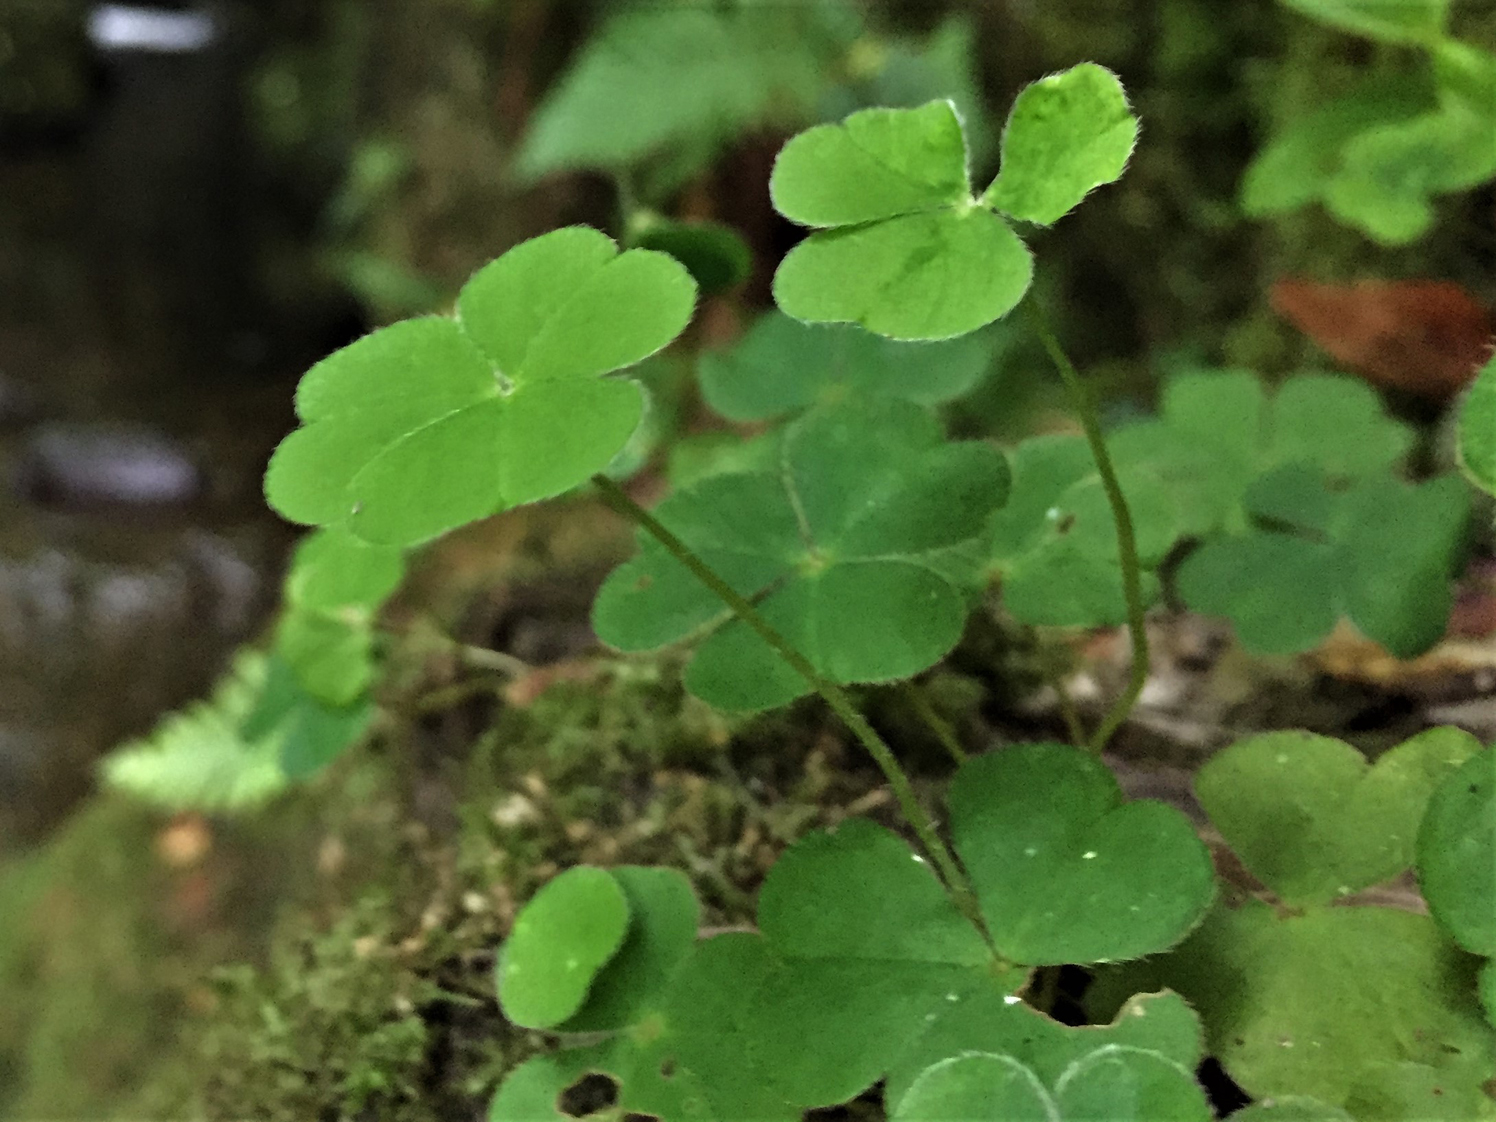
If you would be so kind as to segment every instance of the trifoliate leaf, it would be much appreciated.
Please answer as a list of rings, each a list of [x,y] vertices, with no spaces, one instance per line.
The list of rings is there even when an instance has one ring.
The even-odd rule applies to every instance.
[[[1188,820],[1179,811],[1152,801],[1125,802],[1114,777],[1103,765],[1079,749],[1058,744],[1032,744],[1013,747],[970,760],[951,782],[950,803],[955,845],[976,889],[990,933],[1000,953],[1013,961],[1036,965],[1124,960],[1161,951],[1181,939],[1202,918],[1214,895],[1215,879],[1210,857]]]
[[[1410,428],[1387,417],[1376,393],[1362,383],[1343,377],[1303,373],[1288,380],[1269,403],[1256,376],[1247,370],[1191,371],[1171,377],[1165,385],[1158,420],[1131,424],[1113,433],[1108,442],[1121,473],[1146,468],[1170,489],[1180,510],[1183,532],[1199,536],[1225,529],[1239,533],[1249,525],[1242,501],[1255,478],[1291,463],[1317,467],[1335,487],[1377,477],[1397,463],[1413,444]],[[1228,426],[1221,423],[1223,416],[1235,419]]]
[[[1054,1090],[1061,1117],[1069,1119],[1106,1119],[1110,1122],[1209,1122],[1215,1115],[1192,1071],[1159,1052],[1118,1044],[1108,1044],[1074,1062],[1059,1079]]]
[[[667,475],[672,487],[678,490],[686,490],[710,476],[726,474],[770,474],[777,470],[779,459],[779,432],[772,431],[748,438],[736,432],[719,431],[688,435],[674,442],[670,448]]]
[[[369,542],[412,545],[508,506],[534,501],[568,490],[605,466],[626,442],[641,418],[642,396],[632,382],[598,379],[658,351],[681,331],[691,314],[696,288],[681,264],[662,254],[635,249],[620,254],[611,239],[586,227],[571,227],[522,243],[474,275],[458,298],[458,318],[434,317],[399,322],[338,351],[307,372],[296,400],[303,427],[282,442],[267,471],[266,492],[271,504],[292,522],[345,527]]]
[[[542,887],[517,916],[497,966],[498,993],[505,1015],[514,1023],[529,1028],[547,1028],[561,1024],[581,1008],[598,973],[621,948],[630,924],[629,901],[618,881],[605,870],[582,865],[566,871]]]
[[[1083,437],[1042,436],[1022,442],[1013,452],[1013,498],[992,520],[991,574],[1001,578],[1004,604],[1016,619],[1035,625],[1095,627],[1120,624],[1127,616],[1115,522],[1101,478]],[[1120,481],[1133,523],[1141,564],[1150,568],[1162,560],[1179,535],[1179,511],[1168,489],[1148,469],[1130,470]],[[1157,596],[1157,580],[1145,573],[1145,603]]]
[[[1430,45],[1443,36],[1447,22],[1450,0],[1281,0],[1285,5],[1325,24],[1387,42]]]
[[[1060,1122],[1060,1111],[1052,1098],[1031,1070],[1009,1056],[978,1052],[971,1052],[935,1063],[920,1073],[891,1116],[892,1122],[947,1122],[958,1119],[974,1122]]]
[[[1127,992],[1140,985],[1176,987],[1197,1009],[1207,1029],[1209,1051],[1254,1099],[1304,1094],[1349,1111],[1353,1116],[1465,1122],[1492,1117],[1492,1105],[1480,1088],[1496,1071],[1496,1032],[1484,1020],[1475,998],[1476,959],[1455,949],[1428,916],[1376,907],[1311,907],[1300,913],[1278,913],[1253,899],[1233,907],[1222,903],[1184,944],[1164,957],[1120,970],[1094,987],[1098,1000],[1113,983]],[[1403,1099],[1402,1109],[1389,1114],[1358,1109],[1353,1102],[1382,1103],[1394,1097]],[[1422,1085],[1421,1099],[1410,1102],[1405,1093],[1410,1083]]]
[[[1452,603],[1449,579],[1457,563],[1469,514],[1469,496],[1458,480],[1448,475],[1413,487],[1390,477],[1368,479],[1344,492],[1331,493],[1321,479],[1321,498],[1311,502],[1300,478],[1293,480],[1293,503],[1285,503],[1281,475],[1274,475],[1278,493],[1256,498],[1272,527],[1208,541],[1182,562],[1176,580],[1184,602],[1195,611],[1230,617],[1244,646],[1261,653],[1284,654],[1311,649],[1328,636],[1338,618],[1346,616],[1366,635],[1400,658],[1413,657],[1428,649],[1443,635]],[[1272,525],[1294,514],[1306,520],[1299,526]]]
[[[704,397],[713,410],[732,421],[765,420],[812,406],[858,396],[889,396],[925,404],[937,404],[959,396],[971,389],[991,365],[996,339],[988,332],[936,343],[907,343],[885,339],[854,326],[822,326],[803,323],[776,311],[762,316],[729,351],[704,354],[698,371]]]
[[[1469,760],[1441,783],[1430,799],[1417,840],[1417,865],[1419,882],[1433,915],[1463,948],[1476,953],[1496,956],[1496,749],[1487,749]]]
[[[1382,244],[1402,245],[1422,235],[1434,222],[1431,196],[1470,189],[1496,176],[1496,114],[1487,106],[1476,112],[1462,103],[1448,98],[1437,110],[1402,120],[1370,126],[1346,142],[1341,151],[1341,167],[1325,186],[1325,201],[1336,218],[1361,229]]]
[[[1286,213],[1324,199],[1327,186],[1341,170],[1345,145],[1370,128],[1401,122],[1435,107],[1434,92],[1426,80],[1411,81],[1379,74],[1351,91],[1320,106],[1291,122],[1258,151],[1246,172],[1241,185],[1241,206],[1250,218]]]
[[[947,571],[948,552],[978,535],[987,516],[1007,498],[1007,465],[997,450],[976,442],[943,443],[935,419],[909,402],[881,400],[818,409],[792,424],[783,437],[781,475],[715,475],[661,503],[656,515],[742,596],[760,597],[759,610],[820,672],[839,682],[896,680],[922,671],[947,653],[959,638],[967,612],[966,590]],[[640,535],[640,555],[613,573],[597,596],[592,619],[602,640],[624,650],[647,650],[672,642],[709,623],[725,623],[700,645],[685,675],[691,692],[724,709],[754,710],[786,703],[810,689],[746,624],[730,622],[718,597],[649,537]]]
[[[1402,874],[1412,863],[1418,827],[1431,794],[1441,781],[1481,749],[1478,740],[1461,730],[1446,728],[1427,731],[1384,753],[1372,766],[1360,751],[1342,741],[1305,732],[1267,733],[1240,741],[1213,756],[1198,772],[1195,784],[1200,802],[1241,862],[1287,905],[1326,903]]]
[[[889,338],[935,340],[966,334],[1007,314],[1022,298],[1032,279],[1030,252],[994,210],[1006,206],[1017,216],[1043,222],[1057,220],[1092,188],[1119,176],[1137,128],[1114,77],[1094,64],[1084,64],[1028,88],[1015,105],[1004,144],[1002,175],[982,198],[972,196],[965,136],[953,102],[937,100],[915,109],[871,109],[852,114],[839,124],[818,126],[792,139],[780,153],[771,178],[771,198],[782,215],[816,230],[784,259],[774,279],[774,299],[785,313],[808,322],[854,322]]]
[[[1459,419],[1459,452],[1460,462],[1466,476],[1477,486],[1489,493],[1496,494],[1496,356],[1481,369],[1464,402]]]
[[[1016,99],[1003,136],[1001,172],[983,196],[983,202],[1015,218],[1048,226],[1076,207],[1091,190],[1120,178],[1137,140],[1138,124],[1129,107],[1121,83],[1113,73],[1092,63],[1084,63],[1026,86]]]

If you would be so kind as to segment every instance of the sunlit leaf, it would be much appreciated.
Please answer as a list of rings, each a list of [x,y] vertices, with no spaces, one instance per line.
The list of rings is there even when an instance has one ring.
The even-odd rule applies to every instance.
[[[983,202],[1015,218],[1048,226],[1076,207],[1091,190],[1120,178],[1137,140],[1138,124],[1129,107],[1121,83],[1113,73],[1092,63],[1084,63],[1026,86],[1015,101],[1003,136],[1001,172],[983,196]]]
[[[606,870],[580,865],[561,874],[542,887],[518,915],[497,964],[498,993],[506,1016],[517,1025],[545,1029],[562,1023],[581,1008],[598,973],[623,946],[630,919],[628,899],[618,881]]]
[[[612,241],[592,229],[572,226],[521,244],[475,274],[459,295],[457,318],[431,317],[398,323],[366,337],[323,360],[304,377],[296,398],[303,426],[284,441],[271,461],[265,488],[273,507],[295,522],[346,527],[364,540],[392,545],[414,544],[505,507],[560,494],[605,466],[626,443],[639,421],[643,400],[635,384],[596,377],[632,364],[664,346],[682,330],[692,311],[696,289],[682,265],[665,255],[637,249],[620,254]]]

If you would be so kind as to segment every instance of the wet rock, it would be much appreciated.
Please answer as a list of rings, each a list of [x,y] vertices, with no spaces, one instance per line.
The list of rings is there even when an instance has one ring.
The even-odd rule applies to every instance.
[[[24,499],[48,507],[82,509],[110,506],[159,507],[186,504],[200,496],[205,482],[200,468],[182,445],[147,428],[69,424],[49,424],[36,427],[20,449],[15,475],[16,488]]]

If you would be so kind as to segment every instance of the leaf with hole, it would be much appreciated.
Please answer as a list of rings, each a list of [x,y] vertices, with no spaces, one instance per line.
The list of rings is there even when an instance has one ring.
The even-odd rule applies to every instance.
[[[457,318],[428,317],[400,322],[359,340],[312,367],[297,389],[297,410],[304,425],[279,445],[266,474],[266,492],[272,506],[292,521],[345,528],[366,541],[391,545],[413,545],[509,506],[531,502],[569,490],[603,468],[626,443],[642,416],[642,396],[633,382],[598,377],[633,364],[665,346],[685,327],[694,306],[695,287],[682,265],[666,255],[637,249],[619,253],[612,240],[590,228],[571,226],[522,243],[475,274],[459,295]]]
[[[1481,954],[1496,957],[1496,749],[1489,748],[1466,761],[1459,769],[1445,778],[1430,800],[1417,839],[1417,865],[1419,882],[1433,915],[1464,949]]]
[[[1202,806],[1241,862],[1287,905],[1326,903],[1399,876],[1414,863],[1414,843],[1430,797],[1441,782],[1481,749],[1478,740],[1462,730],[1440,727],[1415,736],[1369,763],[1360,751],[1342,741],[1305,732],[1268,733],[1241,740],[1213,756],[1197,773],[1195,788]]]
[[[819,403],[832,404],[850,397],[889,396],[931,406],[959,397],[973,387],[992,365],[997,339],[989,332],[933,343],[909,343],[885,339],[851,325],[815,325],[801,322],[777,311],[761,316],[730,349],[704,354],[699,363],[699,378],[705,400],[714,411],[734,422],[765,420],[800,411]]]
[[[782,473],[714,475],[660,503],[657,516],[742,596],[757,599],[759,612],[821,673],[838,682],[889,681],[910,676],[934,664],[955,645],[966,619],[968,588],[951,576],[949,553],[979,535],[987,516],[1007,498],[1007,466],[1000,452],[980,442],[944,443],[933,417],[910,403],[884,399],[815,410],[792,424],[782,437]],[[594,603],[593,622],[601,639],[623,650],[655,649],[711,625],[685,674],[691,693],[723,709],[756,710],[783,704],[811,689],[744,623],[730,619],[717,596],[653,539],[640,533],[640,555],[611,574]]]

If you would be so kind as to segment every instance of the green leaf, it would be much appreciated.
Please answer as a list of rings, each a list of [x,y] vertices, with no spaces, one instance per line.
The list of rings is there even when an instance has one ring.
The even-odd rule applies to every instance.
[[[1192,610],[1230,618],[1244,646],[1259,653],[1284,654],[1311,649],[1328,636],[1338,618],[1348,617],[1363,633],[1400,658],[1414,657],[1433,646],[1444,633],[1452,602],[1450,578],[1457,565],[1469,514],[1469,497],[1459,481],[1448,475],[1414,487],[1389,477],[1369,479],[1344,492],[1331,494],[1321,480],[1319,497],[1313,497],[1302,476],[1293,479],[1292,510],[1286,509],[1281,470],[1268,481],[1279,493],[1254,496],[1262,511],[1276,519],[1290,514],[1301,522],[1323,520],[1325,533],[1301,537],[1297,531],[1319,528],[1302,524],[1292,532],[1252,530],[1241,536],[1210,540],[1183,561],[1176,576],[1179,594]]]
[[[1188,820],[1176,810],[1153,801],[1126,802],[1111,772],[1081,750],[1053,743],[1016,746],[968,761],[957,773],[949,793],[955,845],[974,885],[997,950],[1013,961],[1035,965],[1116,961],[1154,953],[1175,944],[1202,918],[1214,895],[1215,879],[1210,857]]]
[[[581,1008],[598,973],[621,948],[630,922],[628,899],[616,878],[604,870],[582,865],[566,871],[543,886],[518,914],[497,966],[498,994],[506,1016],[515,1024],[531,1028],[547,1028],[561,1024]]]
[[[375,670],[372,653],[373,635],[367,617],[351,621],[325,613],[293,610],[283,615],[276,632],[276,653],[292,667],[305,692],[332,707],[346,707],[365,694],[374,678]]]
[[[1286,6],[1325,24],[1387,42],[1431,45],[1445,34],[1450,0],[1281,0]]]
[[[1110,1043],[1071,1064],[1055,1086],[1061,1116],[1071,1119],[1105,1119],[1109,1122],[1208,1122],[1215,1116],[1192,1072],[1161,1053]]]
[[[1279,1096],[1267,1101],[1255,1103],[1233,1113],[1229,1117],[1232,1122],[1354,1122],[1350,1115],[1342,1109],[1305,1096]]]
[[[1024,297],[1033,276],[1030,251],[1002,220],[987,210],[946,210],[901,215],[865,225],[813,234],[788,254],[775,274],[773,289],[776,303],[786,314],[811,322],[856,322],[873,332],[900,340],[940,340],[971,332],[1007,314]]]
[[[1292,211],[1324,198],[1327,186],[1342,167],[1344,145],[1370,128],[1406,120],[1435,107],[1434,93],[1426,79],[1411,80],[1379,74],[1344,94],[1319,106],[1289,124],[1258,151],[1244,176],[1241,188],[1241,208],[1250,217],[1263,217]]]
[[[956,1119],[972,1122],[1059,1122],[1060,1114],[1055,1102],[1031,1070],[1009,1056],[974,1052],[936,1062],[919,1075],[890,1117],[893,1122],[951,1122]]]
[[[633,247],[667,253],[686,267],[704,296],[731,288],[747,279],[752,269],[752,253],[737,231],[721,223],[710,221],[685,222],[655,218],[630,240]]]
[[[780,1044],[760,1048],[760,1059],[773,1055],[772,1065],[796,1102],[829,1104],[851,1098],[885,1074],[909,1040],[926,1030],[929,1023],[973,985],[993,978],[993,958],[975,928],[962,917],[926,865],[899,838],[867,821],[852,819],[831,832],[812,833],[794,845],[768,875],[759,903],[759,927],[785,968],[762,996],[764,1018],[778,1023]],[[998,982],[1011,990],[1022,983],[1024,973],[1012,971]]]
[[[1273,396],[1271,418],[1260,468],[1296,463],[1314,464],[1334,480],[1362,480],[1381,474],[1402,459],[1414,442],[1411,429],[1389,418],[1378,395],[1361,381],[1335,375],[1299,374],[1286,381]]]
[[[1285,654],[1311,649],[1328,635],[1337,621],[1335,555],[1331,549],[1320,543],[1284,534],[1252,532],[1242,537],[1209,541],[1184,560],[1175,578],[1182,599],[1193,611],[1230,618],[1239,640],[1251,651],[1263,654]]]
[[[869,109],[852,114],[841,123],[814,127],[791,139],[778,154],[771,177],[770,192],[775,209],[795,223],[816,228],[847,226],[921,213],[968,201],[970,192],[964,133],[952,102],[934,101],[916,109]]]
[[[608,870],[623,892],[628,905],[629,925],[623,944],[594,977],[584,1006],[557,1027],[563,1033],[586,1033],[619,1030],[636,1023],[655,1008],[676,967],[696,943],[701,911],[686,876],[675,870],[624,865]]]
[[[753,4],[730,10],[696,6],[641,7],[611,15],[591,36],[533,115],[517,158],[517,171],[527,179],[576,168],[625,169],[647,160],[685,151],[694,154],[685,173],[710,161],[716,149],[747,129],[780,121],[792,128],[811,118],[829,65],[857,34],[856,18],[849,6],[833,3],[802,7]]]
[[[1131,112],[1120,81],[1111,71],[1091,63],[1084,63],[1026,86],[1016,99],[1003,136],[1001,172],[983,197],[983,202],[1015,218],[1049,226],[1077,206],[1091,190],[1120,178],[1137,140],[1138,122]]]
[[[1461,768],[1446,778],[1432,796],[1417,839],[1417,865],[1419,882],[1433,915],[1464,949],[1486,955],[1496,955],[1496,749],[1489,748],[1465,762]]]
[[[234,812],[263,805],[286,788],[288,779],[278,762],[279,738],[269,734],[248,738],[241,733],[241,724],[264,689],[268,661],[258,652],[241,652],[207,698],[165,716],[149,734],[119,745],[100,761],[100,776],[105,785],[170,811]]]
[[[359,698],[344,706],[331,706],[314,697],[306,696],[291,711],[279,730],[281,736],[279,759],[281,769],[292,780],[308,779],[322,770],[366,732],[374,716],[374,707],[367,699]]]
[[[1001,578],[1005,606],[1018,620],[1035,625],[1096,627],[1124,623],[1127,613],[1114,519],[1100,476],[1083,437],[1042,436],[1022,442],[1013,453],[1013,499],[992,520],[991,572]],[[1141,562],[1150,568],[1162,560],[1180,534],[1180,513],[1170,491],[1147,467],[1125,472],[1120,481],[1133,522]],[[1150,601],[1157,593],[1157,581],[1145,573],[1145,595]]]
[[[1241,862],[1287,905],[1325,903],[1398,876],[1414,862],[1414,843],[1429,797],[1439,783],[1480,749],[1479,741],[1459,729],[1443,728],[1416,735],[1369,764],[1361,752],[1342,741],[1305,732],[1269,733],[1241,740],[1212,757],[1198,772],[1195,785],[1200,802]]]
[[[367,543],[341,529],[326,529],[309,535],[298,544],[286,582],[285,595],[289,601],[303,609],[332,611],[349,606],[378,607],[404,579],[405,567],[403,555],[399,549]]]
[[[1483,1020],[1474,995],[1477,960],[1454,949],[1428,916],[1375,907],[1312,907],[1299,914],[1279,914],[1265,904],[1250,900],[1235,907],[1219,905],[1202,927],[1173,953],[1138,967],[1127,967],[1095,987],[1098,998],[1113,982],[1129,993],[1137,985],[1169,984],[1191,1001],[1207,1027],[1209,1050],[1248,1094],[1258,1099],[1303,1094],[1348,1110],[1353,1116],[1468,1122],[1493,1116],[1480,1085],[1496,1073],[1496,1032]],[[1415,1077],[1420,1075],[1424,1091],[1412,1110],[1360,1112],[1353,1102],[1384,1100]]]
[[[690,318],[696,288],[681,265],[664,255],[636,249],[620,254],[609,238],[586,227],[571,227],[522,243],[474,275],[458,298],[458,318],[432,317],[401,322],[361,339],[319,363],[303,378],[296,401],[303,426],[282,442],[267,471],[266,492],[272,506],[292,521],[329,526],[344,525],[361,539],[391,545],[412,545],[508,506],[542,499],[574,487],[607,464],[626,442],[639,422],[643,398],[633,383],[596,377],[639,361],[674,339]]]
[[[923,344],[891,341],[852,326],[820,326],[803,323],[777,311],[762,316],[730,350],[705,354],[700,361],[699,376],[704,397],[712,410],[733,421],[764,420],[853,396],[889,396],[924,404],[936,404],[956,398],[971,389],[991,365],[996,342],[991,334],[977,334],[942,342]]]
[[[741,595],[762,598],[758,610],[820,671],[838,682],[886,681],[911,676],[936,662],[958,641],[967,613],[966,592],[942,567],[950,549],[978,536],[988,515],[1006,499],[1007,465],[997,450],[976,442],[943,443],[933,417],[905,402],[884,399],[816,410],[792,424],[784,435],[782,475],[717,475],[664,501],[655,513]],[[686,685],[696,695],[720,708],[750,710],[785,704],[810,688],[754,633],[740,622],[725,622],[727,613],[717,597],[652,539],[640,534],[640,555],[610,575],[594,604],[593,623],[601,639],[623,650],[649,650],[680,639],[706,624],[722,624],[699,648],[686,673]]]
[[[1474,484],[1489,493],[1496,494],[1496,356],[1481,369],[1466,397],[1459,416],[1459,459],[1465,474]]]
[[[1346,223],[1358,227],[1383,244],[1399,246],[1415,239],[1429,229],[1434,219],[1431,196],[1464,190],[1488,181],[1496,172],[1496,146],[1490,142],[1496,122],[1489,110],[1474,112],[1462,103],[1448,100],[1436,110],[1403,120],[1371,126],[1346,142],[1341,152],[1341,167],[1325,186],[1325,200],[1332,213]]]
[[[892,1069],[885,1083],[885,1102],[892,1111],[900,1108],[906,1093],[922,1071],[942,1058],[966,1052],[988,1050],[1008,1055],[1032,1070],[1045,1088],[1052,1088],[1074,1063],[1105,1045],[1122,1044],[1146,1049],[1190,1070],[1198,1066],[1203,1054],[1203,1032],[1198,1018],[1178,993],[1139,994],[1127,1000],[1110,1024],[1081,1026],[1063,1025],[992,985],[971,987],[941,1009]]]

